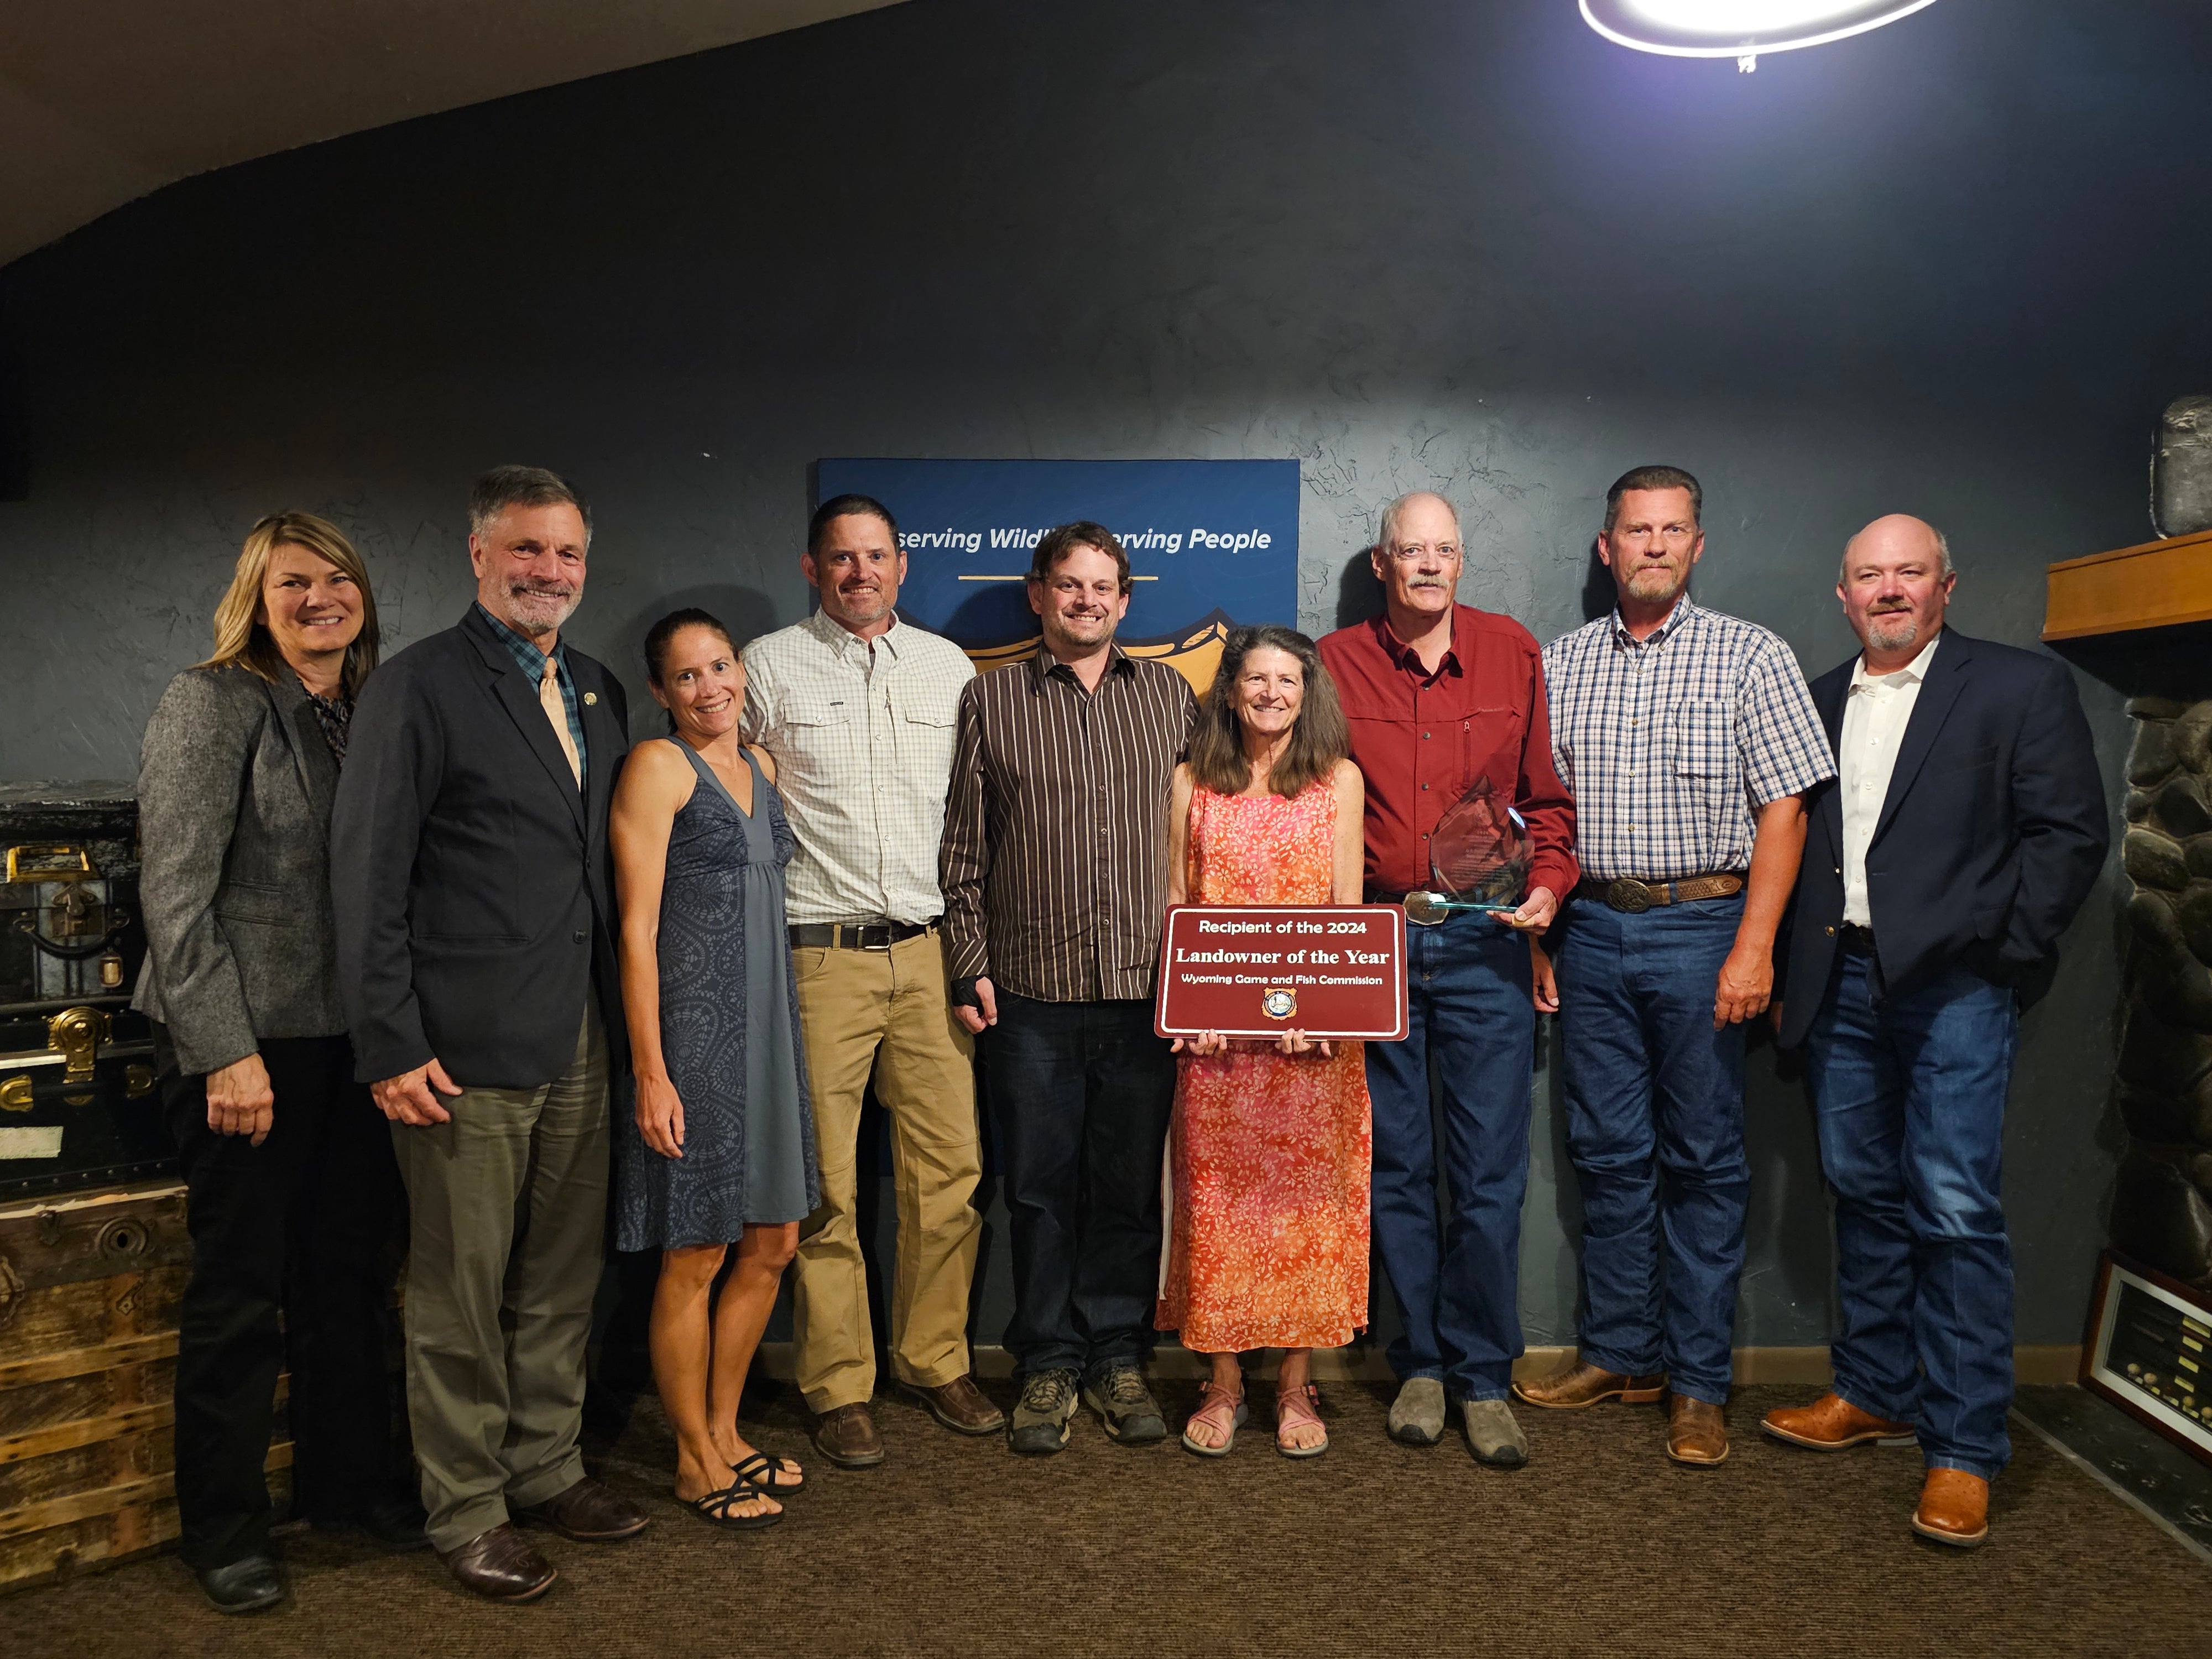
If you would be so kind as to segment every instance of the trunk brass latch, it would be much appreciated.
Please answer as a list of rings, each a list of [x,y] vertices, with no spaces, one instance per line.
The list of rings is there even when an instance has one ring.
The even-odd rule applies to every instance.
[[[64,1056],[64,1085],[81,1085],[93,1081],[100,1045],[108,1037],[109,1017],[102,1011],[81,1006],[52,1016],[48,1024],[48,1048]]]

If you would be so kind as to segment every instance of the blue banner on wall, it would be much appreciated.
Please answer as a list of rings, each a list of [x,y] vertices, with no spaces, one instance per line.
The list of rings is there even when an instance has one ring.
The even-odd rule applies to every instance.
[[[1081,519],[1102,523],[1121,541],[1132,561],[1133,600],[1116,639],[1130,653],[1170,661],[1202,690],[1212,678],[1230,626],[1296,621],[1299,476],[1297,460],[1175,461],[1062,461],[835,459],[817,462],[816,504],[843,493],[864,494],[884,503],[897,521],[909,564],[898,608],[915,623],[953,639],[984,669],[1018,658],[1030,649],[1038,632],[1023,580],[1037,540],[1054,526]]]

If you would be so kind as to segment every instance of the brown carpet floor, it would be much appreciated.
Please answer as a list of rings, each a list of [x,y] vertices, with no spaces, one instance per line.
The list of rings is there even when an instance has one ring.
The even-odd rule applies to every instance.
[[[1729,1409],[1736,1449],[1723,1468],[1692,1472],[1666,1462],[1656,1409],[1610,1406],[1574,1415],[1524,1412],[1533,1462],[1514,1474],[1480,1468],[1455,1439],[1424,1451],[1388,1442],[1381,1390],[1340,1383],[1328,1397],[1333,1449],[1310,1463],[1282,1460],[1257,1422],[1226,1461],[1201,1462],[1173,1443],[1138,1451],[1109,1444],[1086,1414],[1066,1453],[1034,1462],[944,1431],[906,1403],[878,1402],[890,1461],[874,1471],[841,1473],[812,1458],[790,1392],[763,1399],[757,1440],[806,1461],[811,1480],[786,1523],[763,1534],[722,1534],[666,1497],[671,1443],[650,1405],[598,1465],[609,1480],[653,1500],[653,1528],[621,1547],[544,1543],[562,1577],[537,1605],[495,1608],[459,1592],[428,1554],[391,1559],[349,1540],[287,1530],[295,1599],[268,1615],[228,1620],[207,1610],[176,1560],[161,1559],[0,1600],[0,1650],[10,1655],[623,1656],[1313,1653],[1579,1655],[2155,1655],[2204,1652],[2212,1571],[2016,1425],[2016,1462],[1996,1490],[1992,1542],[1976,1553],[1925,1545],[1906,1530],[1921,1465],[1911,1450],[1808,1455],[1758,1436],[1757,1413],[1806,1391],[1745,1389]],[[1176,1421],[1196,1401],[1194,1384],[1165,1389]]]

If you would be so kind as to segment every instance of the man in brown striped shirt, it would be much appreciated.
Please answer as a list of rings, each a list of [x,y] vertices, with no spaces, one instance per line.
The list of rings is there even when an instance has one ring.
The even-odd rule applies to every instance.
[[[1078,521],[1040,539],[1026,585],[1044,637],[1035,656],[972,680],[963,691],[939,869],[957,1016],[985,1042],[987,1094],[1000,1133],[1017,1305],[1006,1337],[1024,1386],[1009,1433],[1013,1451],[1047,1455],[1066,1445],[1079,1389],[1112,1437],[1131,1444],[1160,1440],[1165,1423],[1137,1367],[1149,1337],[1161,1239],[1160,1167],[1176,1074],[1168,1044],[1153,1033],[1152,1000],[1166,895],[1165,820],[1171,772],[1187,745],[1197,705],[1187,681],[1169,666],[1127,656],[1112,641],[1131,592],[1127,554],[1104,526]]]

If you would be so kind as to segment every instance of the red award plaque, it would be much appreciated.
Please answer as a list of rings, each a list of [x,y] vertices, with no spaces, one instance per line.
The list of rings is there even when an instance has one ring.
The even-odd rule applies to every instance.
[[[1167,910],[1154,1028],[1164,1037],[1211,1033],[1238,1038],[1272,1038],[1291,1028],[1314,1037],[1395,1041],[1408,1034],[1404,911],[1393,905],[1287,907],[1177,905]]]

